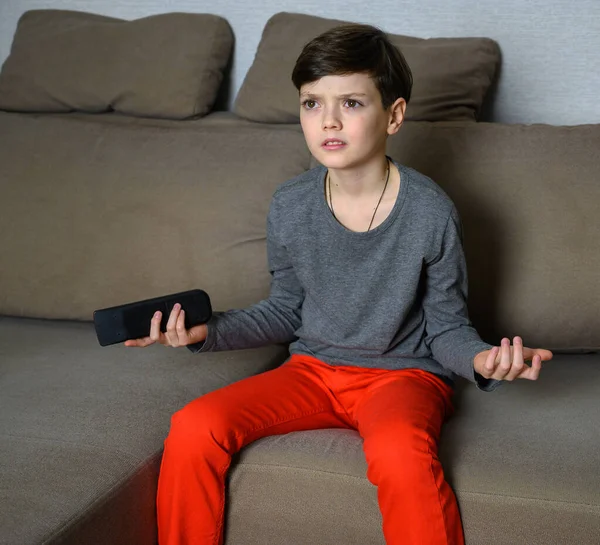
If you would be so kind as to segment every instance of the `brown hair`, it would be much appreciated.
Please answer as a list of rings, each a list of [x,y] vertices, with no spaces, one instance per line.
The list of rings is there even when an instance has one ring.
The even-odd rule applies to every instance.
[[[371,25],[355,24],[343,24],[335,27],[318,36],[305,45],[295,64],[292,74],[292,81],[299,92],[303,84],[311,83],[325,76],[332,75],[348,75],[354,73],[364,73],[371,77],[380,93],[384,110],[388,108],[399,98],[404,98],[408,104],[413,82],[412,73],[401,51],[390,42],[386,34],[380,29]]]

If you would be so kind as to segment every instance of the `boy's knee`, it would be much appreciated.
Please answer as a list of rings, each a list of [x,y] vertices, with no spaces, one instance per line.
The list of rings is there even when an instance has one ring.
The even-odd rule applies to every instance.
[[[228,427],[226,411],[221,410],[213,405],[208,397],[204,396],[193,401],[172,415],[169,434],[167,439],[170,444],[178,444],[192,450],[202,446],[209,442],[218,442],[225,441],[228,434]]]

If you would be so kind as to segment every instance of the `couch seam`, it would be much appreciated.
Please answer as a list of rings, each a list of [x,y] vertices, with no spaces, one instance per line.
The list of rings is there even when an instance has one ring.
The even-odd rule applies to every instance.
[[[266,468],[285,469],[301,471],[310,473],[314,473],[334,475],[351,479],[364,481],[373,486],[368,479],[364,477],[324,470],[285,465],[271,464],[262,464],[251,462],[239,461],[231,466],[232,470],[238,467],[244,466],[250,468]],[[576,506],[582,506],[600,509],[600,504],[595,504],[562,500],[553,500],[520,496],[513,496],[502,494],[489,493],[466,491],[454,488],[455,492],[459,494],[465,494],[504,498],[551,504],[566,504]]]
[[[364,481],[368,483],[372,486],[375,486],[365,477],[357,476],[339,472],[293,466],[272,464],[261,464],[244,462],[240,461],[232,465],[231,469],[242,466],[253,468],[273,468],[295,470],[303,471],[305,472],[334,475],[350,479]]]
[[[116,448],[106,447],[98,444],[87,442],[80,442],[57,438],[51,438],[29,435],[21,435],[6,433],[0,433],[0,437],[12,437],[17,439],[38,441],[59,444],[73,445],[80,447],[87,448],[94,451],[98,450],[113,454],[118,454],[128,458],[134,461],[139,461],[139,456],[129,452]]]
[[[587,503],[583,502],[577,502],[565,500],[547,499],[522,496],[516,496],[494,493],[463,491],[462,494],[469,494],[475,496],[479,495],[484,496],[500,498],[524,500],[530,502],[535,502],[551,504],[563,504],[567,505],[591,507],[593,508],[600,509],[600,504]]]

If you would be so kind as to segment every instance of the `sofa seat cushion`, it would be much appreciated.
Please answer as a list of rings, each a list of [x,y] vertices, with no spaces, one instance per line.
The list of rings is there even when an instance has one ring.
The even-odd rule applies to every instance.
[[[286,352],[280,347],[247,351],[195,355],[186,350],[172,350],[155,346],[140,350],[121,346],[99,347],[91,323],[0,317],[0,505],[0,539],[12,545],[107,545],[153,545],[156,533],[155,494],[162,446],[173,413],[198,396],[255,373],[266,371],[282,361]],[[503,385],[491,395],[460,381],[455,398],[456,411],[444,428],[440,454],[448,479],[457,493],[469,544],[474,545],[510,545],[525,543],[529,545],[596,545],[600,527],[599,430],[600,354],[557,355],[544,368],[538,382],[520,381]],[[227,545],[306,543],[357,545],[383,544],[375,488],[367,479],[361,439],[354,430],[328,429],[268,437],[251,444],[234,457],[228,484]]]
[[[271,368],[283,361],[286,351],[280,347],[238,352],[226,352],[197,356],[186,349],[174,350],[159,346],[133,350],[123,346],[99,347],[92,324],[84,323],[0,317],[0,506],[0,543],[15,545],[156,545],[155,501],[157,478],[164,439],[168,432],[171,415],[196,397],[234,381]]]
[[[558,355],[546,364],[537,382],[521,380],[504,384],[492,394],[461,381],[455,396],[455,412],[444,428],[441,441],[440,456],[448,480],[456,492],[464,524],[467,543],[471,545],[562,545],[566,544],[597,545],[600,534],[600,434],[597,424],[600,420],[600,354]],[[268,543],[318,543],[322,545],[384,545],[375,487],[366,479],[366,465],[360,436],[353,430],[334,430],[328,429],[292,433],[260,439],[240,452],[230,472],[229,534],[227,543],[253,545]]]

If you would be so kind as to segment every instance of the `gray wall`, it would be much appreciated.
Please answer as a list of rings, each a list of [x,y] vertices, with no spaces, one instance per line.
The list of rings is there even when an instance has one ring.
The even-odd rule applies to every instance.
[[[600,0],[375,0],[369,3],[362,0],[340,0],[328,3],[321,0],[262,0],[253,2],[230,0],[0,0],[0,63],[7,57],[18,18],[25,10],[37,8],[68,9],[93,12],[128,19],[172,11],[217,13],[229,20],[236,37],[236,47],[231,84],[232,101],[254,56],[264,24],[271,15],[280,11],[299,12],[378,25],[387,32],[424,37],[453,36],[486,36],[495,39],[500,45],[503,55],[502,73],[490,116],[492,120],[509,123],[542,123],[569,125],[600,122]]]

